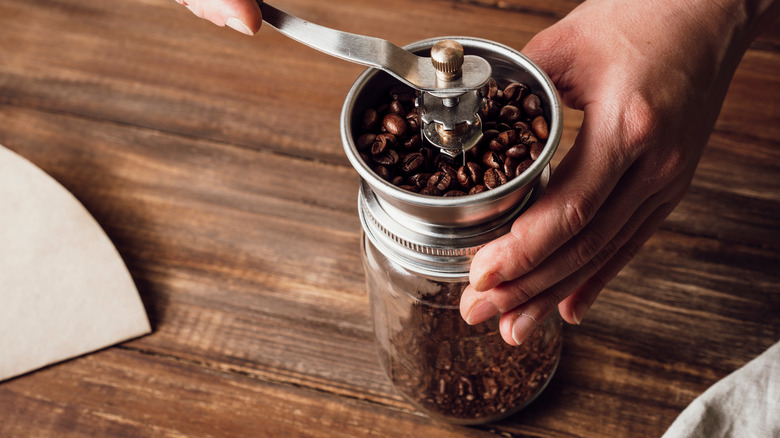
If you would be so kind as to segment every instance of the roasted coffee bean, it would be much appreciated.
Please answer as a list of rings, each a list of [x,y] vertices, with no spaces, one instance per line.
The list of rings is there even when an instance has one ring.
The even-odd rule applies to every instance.
[[[415,134],[410,137],[403,143],[403,147],[407,149],[418,149],[420,148],[422,144],[422,140],[420,134]]]
[[[481,193],[488,190],[484,185],[480,184],[478,184],[470,189],[468,194],[470,195],[475,194]]]
[[[403,184],[399,185],[396,186],[399,188],[408,191],[413,192],[417,192],[417,187],[413,185]]]
[[[373,161],[379,164],[386,166],[392,166],[399,162],[400,158],[398,154],[395,150],[388,148],[384,153],[375,155],[372,156]]]
[[[439,189],[434,186],[426,186],[419,190],[418,193],[422,195],[436,196],[440,196],[442,192]]]
[[[371,147],[371,155],[377,155],[384,154],[387,149],[395,146],[397,142],[396,138],[393,134],[387,133],[383,133],[376,136],[374,142]]]
[[[407,181],[408,184],[413,185],[419,190],[427,186],[427,182],[431,175],[430,173],[417,173],[408,178]]]
[[[534,94],[529,94],[523,101],[523,110],[526,115],[529,119],[532,119],[543,114],[543,111],[540,98]]]
[[[383,119],[382,123],[383,127],[387,132],[396,136],[397,137],[402,137],[405,135],[407,128],[407,124],[405,118],[395,113],[391,113],[386,115]]]
[[[453,182],[457,181],[457,169],[454,167],[448,162],[440,162],[438,167],[440,171],[447,173],[450,177],[451,181]]]
[[[402,172],[407,173],[412,173],[416,172],[424,165],[425,159],[421,152],[413,152],[404,156],[404,157],[401,163],[401,168]]]
[[[488,144],[488,149],[495,152],[500,152],[498,153],[504,152],[507,148],[507,146],[496,138],[496,139],[491,140]]]
[[[515,122],[512,126],[512,128],[519,131],[520,130],[531,130],[531,126],[527,123],[524,121],[517,121],[519,122]]]
[[[491,77],[487,83],[484,87],[482,91],[483,96],[489,99],[495,99],[498,89],[497,83],[494,78]]]
[[[500,114],[501,109],[499,105],[493,100],[488,100],[485,106],[480,109],[480,115],[483,120],[489,121],[493,121],[497,120]]]
[[[465,188],[469,188],[482,183],[483,172],[481,167],[476,162],[467,162],[466,165],[459,167],[457,174],[457,179],[460,185]]]
[[[529,168],[534,162],[534,160],[528,159],[523,161],[517,166],[517,167],[515,171],[516,176],[519,176]]]
[[[402,176],[398,175],[397,175],[388,180],[392,183],[391,184],[398,186],[402,184],[404,180]]]
[[[467,195],[467,193],[463,191],[459,190],[450,190],[441,195],[444,197],[452,197],[463,196]]]
[[[439,171],[433,174],[432,174],[427,183],[427,187],[433,187],[437,188],[441,192],[447,191],[450,187],[452,182],[452,178],[447,172],[443,171]]]
[[[513,123],[517,121],[522,117],[522,113],[518,107],[511,105],[507,105],[502,107],[499,113],[499,119],[503,122],[509,124]]]
[[[486,167],[490,168],[499,169],[503,167],[503,160],[500,154],[494,151],[488,151],[484,153],[482,158],[482,162]]]
[[[539,142],[535,142],[530,145],[529,152],[530,157],[532,160],[536,160],[541,154],[544,148],[544,144],[543,144]]]
[[[420,129],[421,125],[420,120],[420,115],[417,109],[414,109],[405,116],[409,129],[416,131]]]
[[[518,158],[518,159],[526,157],[528,153],[528,147],[523,144],[518,144],[511,147],[506,150],[505,154],[507,157]]]
[[[500,132],[496,129],[489,129],[485,128],[483,131],[483,141],[488,142],[498,136]]]
[[[356,146],[359,151],[366,150],[370,148],[376,139],[376,135],[372,133],[365,133],[358,137],[356,141]]]
[[[504,163],[503,170],[506,176],[509,180],[513,179],[516,175],[516,168],[520,161],[520,159],[508,156],[506,156]]]
[[[396,114],[402,116],[403,118],[406,114],[406,111],[402,103],[398,100],[393,100],[390,104],[388,108],[388,112],[392,114]]]
[[[502,143],[506,147],[514,146],[517,142],[517,136],[515,130],[511,129],[502,132],[497,136],[497,140]]]
[[[372,129],[376,127],[379,121],[378,112],[374,109],[369,109],[364,112],[362,126],[367,129]]]
[[[504,97],[507,102],[522,101],[528,91],[528,87],[523,84],[516,82],[512,82],[505,87],[504,92]]]
[[[529,145],[533,143],[539,141],[531,130],[517,130],[517,142],[523,144]]]
[[[376,165],[373,169],[376,174],[381,178],[388,181],[393,177],[393,173],[386,166],[380,165]]]
[[[507,177],[502,170],[494,168],[486,170],[483,178],[485,187],[489,189],[493,189],[507,183],[508,180]]]
[[[547,123],[543,116],[538,116],[532,120],[532,129],[537,138],[541,140],[545,140],[549,137],[549,132]]]

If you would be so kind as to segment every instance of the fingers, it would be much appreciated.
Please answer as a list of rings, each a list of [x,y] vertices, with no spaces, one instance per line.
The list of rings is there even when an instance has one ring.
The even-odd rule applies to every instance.
[[[604,120],[597,114],[586,113],[582,128],[575,144],[555,171],[543,196],[516,220],[510,232],[485,246],[475,255],[470,268],[470,284],[478,291],[488,291],[503,282],[510,281],[530,272],[573,237],[577,235],[588,225],[632,162],[633,158],[615,156],[621,145],[611,145],[616,139],[603,138],[603,132],[615,132],[607,126],[595,126],[593,120]],[[623,212],[625,220],[631,215]],[[615,229],[620,229],[620,222]]]
[[[591,306],[604,286],[619,273],[622,268],[632,259],[644,243],[648,240],[674,207],[674,203],[668,203],[655,210],[622,247],[617,251],[602,265],[595,261],[541,294],[502,315],[499,324],[499,329],[504,340],[511,345],[520,345],[532,332],[557,306],[563,319],[570,323],[579,324],[587,311]],[[559,297],[568,295],[572,290],[575,291],[559,302]]]
[[[260,29],[262,22],[262,15],[258,3],[254,0],[175,0],[179,3],[185,6],[194,14],[199,17],[207,20],[219,26],[227,26],[246,35],[253,35]]]

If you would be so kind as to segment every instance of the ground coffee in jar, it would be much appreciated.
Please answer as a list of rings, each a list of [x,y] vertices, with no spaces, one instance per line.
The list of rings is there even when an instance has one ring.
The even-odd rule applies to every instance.
[[[460,424],[474,424],[498,420],[524,407],[544,389],[556,369],[562,342],[560,317],[555,314],[540,322],[532,334],[520,347],[505,344],[497,330],[497,318],[472,327],[461,319],[457,304],[467,283],[470,260],[481,246],[509,231],[513,221],[539,197],[550,174],[549,162],[559,141],[561,129],[560,108],[556,92],[546,75],[519,52],[492,42],[471,38],[455,38],[467,52],[485,58],[491,65],[494,79],[481,91],[487,102],[480,111],[484,135],[479,144],[459,157],[443,156],[420,137],[414,90],[399,88],[397,80],[377,70],[365,71],[350,90],[342,114],[342,137],[348,158],[361,176],[358,207],[363,231],[363,258],[380,361],[397,391],[420,410],[433,417]],[[438,40],[425,40],[405,48],[423,57]]]

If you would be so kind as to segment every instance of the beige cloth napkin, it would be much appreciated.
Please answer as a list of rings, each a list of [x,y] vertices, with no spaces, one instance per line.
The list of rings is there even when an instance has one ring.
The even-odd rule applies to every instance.
[[[0,381],[67,359],[88,353],[150,332],[149,322],[133,281],[114,246],[94,219],[77,199],[48,175],[28,161],[0,145]]]
[[[773,438],[780,438],[780,341],[752,361],[715,384],[696,399],[682,412],[662,438],[716,438],[720,437]]]

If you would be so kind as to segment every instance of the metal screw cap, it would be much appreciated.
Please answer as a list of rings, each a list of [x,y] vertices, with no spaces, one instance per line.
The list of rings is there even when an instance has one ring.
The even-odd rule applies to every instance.
[[[464,62],[464,50],[461,44],[456,41],[450,40],[444,40],[435,44],[431,49],[431,57],[432,63],[436,71],[437,78],[443,81],[451,81],[461,76],[461,69]]]

